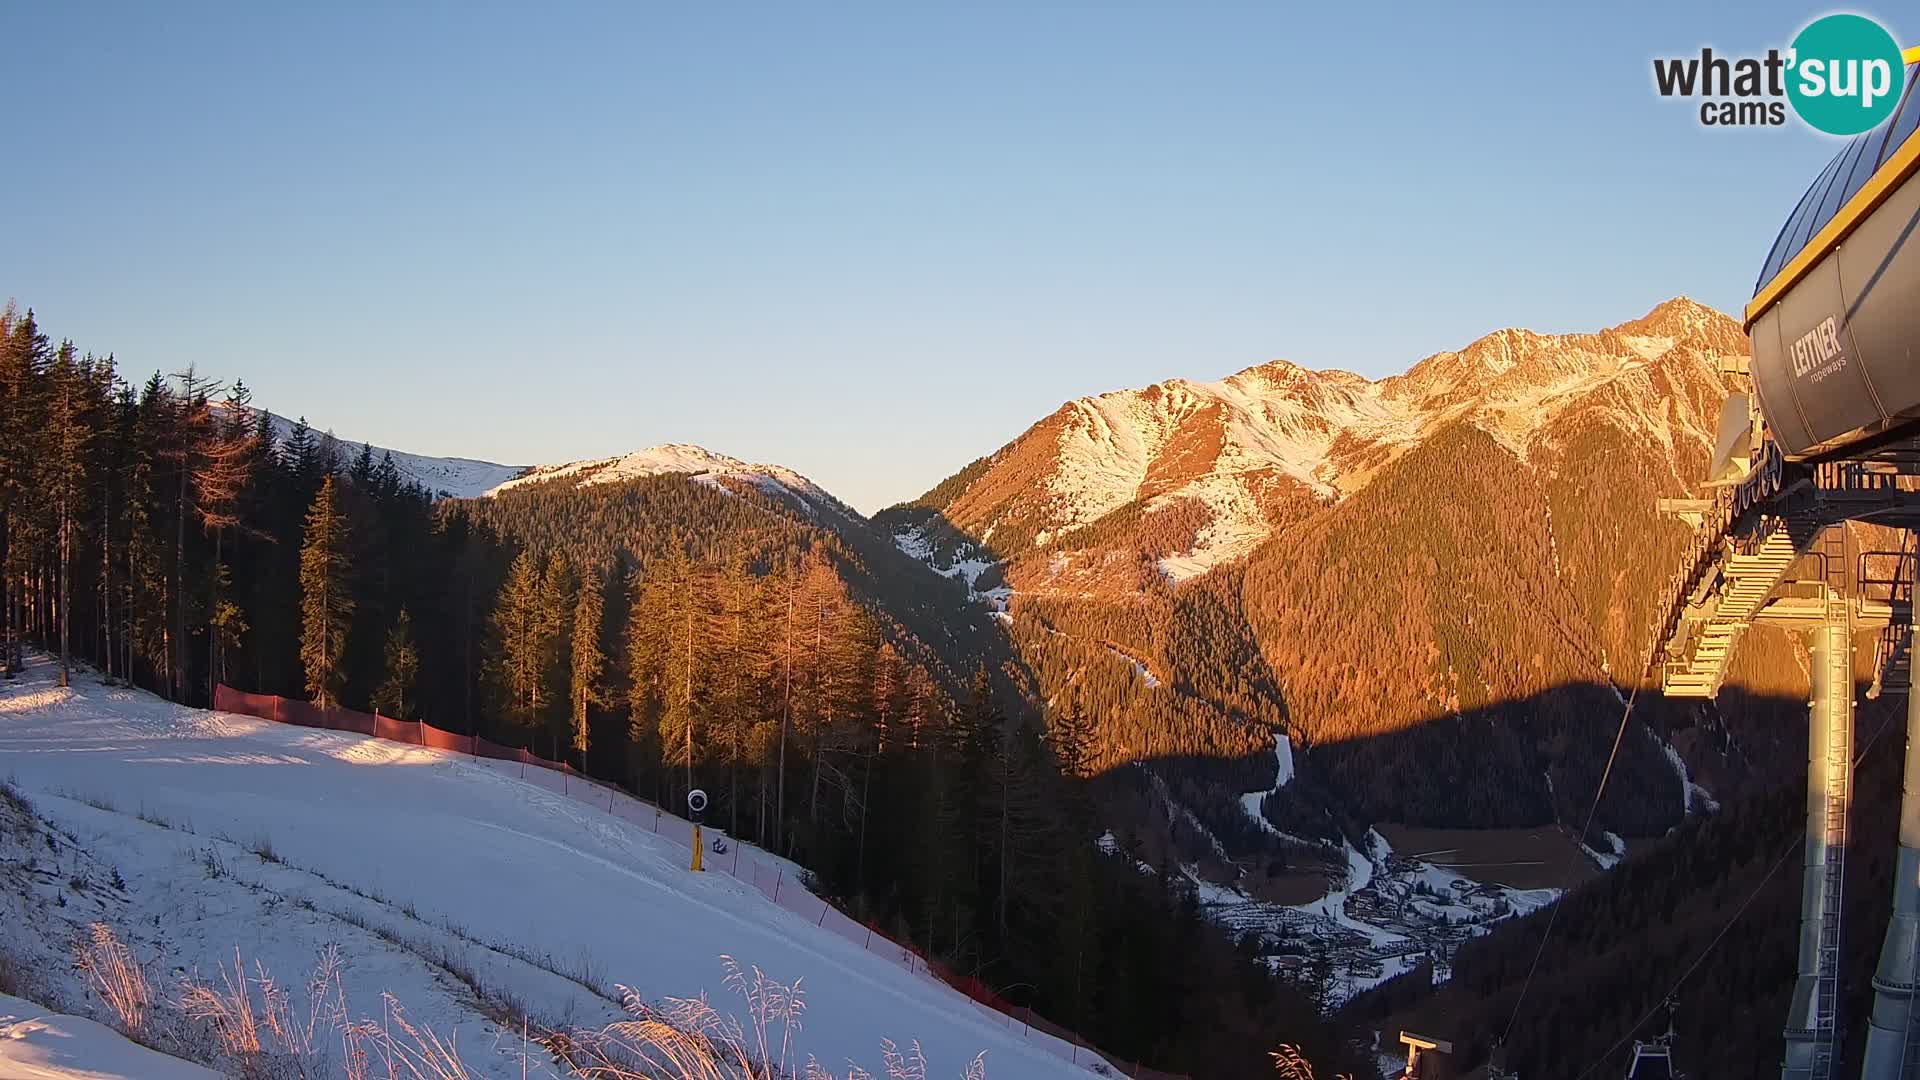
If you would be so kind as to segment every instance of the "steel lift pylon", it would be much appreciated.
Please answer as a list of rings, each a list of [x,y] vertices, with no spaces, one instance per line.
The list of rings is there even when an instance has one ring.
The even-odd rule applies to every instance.
[[[1775,479],[1759,468],[1747,470],[1743,483],[1767,489],[1739,496],[1724,492],[1703,511],[1698,501],[1665,507],[1697,518],[1706,536],[1689,550],[1697,560],[1676,584],[1664,634],[1663,689],[1669,697],[1714,697],[1735,649],[1751,626],[1772,625],[1804,637],[1810,659],[1806,823],[1802,865],[1801,929],[1793,996],[1784,1030],[1783,1080],[1834,1080],[1847,1073],[1839,1057],[1846,1029],[1841,990],[1846,869],[1855,755],[1856,640],[1869,631],[1880,634],[1872,690],[1908,690],[1907,772],[1893,910],[1874,982],[1875,1000],[1859,1076],[1868,1080],[1920,1080],[1920,1032],[1915,1032],[1920,940],[1920,707],[1909,689],[1915,560],[1906,553],[1860,551],[1847,522],[1862,521],[1906,529],[1920,529],[1920,458],[1904,450],[1877,463],[1847,462],[1784,470]],[[1898,555],[1897,581],[1870,582],[1865,566],[1869,557]]]
[[[1875,994],[1863,1060],[1862,1077],[1910,1079],[1920,1075],[1920,1024],[1916,1024],[1915,996],[1920,984],[1920,695],[1909,690],[1906,711],[1906,738],[1893,903],[1877,969],[1872,981]],[[1920,627],[1913,627],[1910,648],[1920,645]]]

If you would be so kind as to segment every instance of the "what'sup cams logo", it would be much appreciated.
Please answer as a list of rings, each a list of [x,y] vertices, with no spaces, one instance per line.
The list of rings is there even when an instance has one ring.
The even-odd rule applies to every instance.
[[[1698,55],[1653,60],[1654,85],[1661,97],[1699,99],[1699,122],[1714,127],[1780,126],[1786,124],[1789,106],[1810,127],[1830,135],[1849,136],[1873,129],[1888,118],[1900,102],[1906,76],[1902,50],[1893,35],[1873,19],[1854,14],[1830,14],[1808,24],[1785,50],[1771,49],[1762,57],[1726,57],[1704,47]]]

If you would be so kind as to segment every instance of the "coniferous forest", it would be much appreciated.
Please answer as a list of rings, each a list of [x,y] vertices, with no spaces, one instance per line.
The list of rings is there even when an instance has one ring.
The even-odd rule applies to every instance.
[[[0,317],[0,593],[8,676],[30,648],[136,686],[189,706],[209,705],[215,683],[410,719],[535,750],[670,807],[697,785],[713,797],[708,822],[810,867],[818,890],[851,913],[1117,1054],[1193,1075],[1245,1075],[1266,1068],[1265,1052],[1286,1040],[1333,1066],[1342,1052],[1314,1007],[1202,918],[1193,886],[1180,874],[1147,872],[1096,844],[1095,776],[1104,766],[1090,713],[1071,701],[1055,712],[1031,706],[1030,675],[978,631],[941,625],[923,587],[895,581],[886,551],[751,488],[724,489],[669,475],[575,489],[535,482],[480,500],[435,499],[382,455],[298,423],[282,433],[244,387],[193,370],[140,376],[43,331],[31,312],[9,306]]]

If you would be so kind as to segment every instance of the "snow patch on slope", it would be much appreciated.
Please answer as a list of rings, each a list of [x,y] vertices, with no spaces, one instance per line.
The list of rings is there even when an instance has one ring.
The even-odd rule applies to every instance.
[[[0,994],[0,1075],[12,1080],[221,1080],[221,1074],[137,1045],[106,1026],[89,1019],[54,1012],[18,998]]]
[[[1683,817],[1691,817],[1699,813],[1716,814],[1720,808],[1718,803],[1707,790],[1692,778],[1684,760],[1672,743],[1656,736],[1656,740],[1672,768],[1681,787],[1683,804]]]
[[[896,532],[893,537],[895,546],[904,554],[942,577],[961,581],[967,588],[970,600],[986,602],[997,613],[1004,614],[1014,590],[1003,584],[984,589],[980,588],[980,579],[989,572],[1003,565],[1003,560],[988,559],[981,556],[979,548],[970,542],[963,542],[959,550],[945,558],[937,551],[923,525]]]
[[[1603,830],[1600,837],[1607,842],[1609,848],[1607,852],[1599,852],[1583,842],[1578,843],[1579,849],[1602,870],[1610,870],[1616,867],[1625,857],[1627,846],[1623,838],[1612,832]]]
[[[1275,782],[1270,789],[1243,794],[1240,798],[1241,806],[1251,821],[1268,833],[1280,837],[1287,836],[1269,822],[1262,811],[1262,804],[1267,796],[1277,794],[1294,778],[1295,770],[1292,748],[1288,735],[1283,731],[1274,734],[1277,769]]]
[[[1129,664],[1134,670],[1135,676],[1141,679],[1148,689],[1158,689],[1161,685],[1160,679],[1154,675],[1147,664],[1143,661],[1109,642],[1106,647],[1110,653]]]

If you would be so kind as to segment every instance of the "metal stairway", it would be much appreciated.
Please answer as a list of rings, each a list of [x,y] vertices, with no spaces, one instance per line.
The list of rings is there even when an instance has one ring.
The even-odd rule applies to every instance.
[[[1692,644],[1692,649],[1668,660],[1663,670],[1663,690],[1669,697],[1710,698],[1716,695],[1726,676],[1729,662],[1741,639],[1818,530],[1816,523],[1802,515],[1763,518],[1758,539],[1745,545],[1747,551],[1727,556],[1717,574],[1705,574],[1687,601],[1679,622],[1694,624],[1693,633],[1670,637],[1670,644]]]

